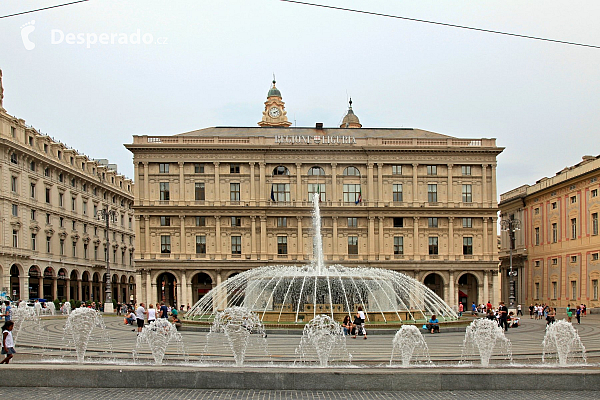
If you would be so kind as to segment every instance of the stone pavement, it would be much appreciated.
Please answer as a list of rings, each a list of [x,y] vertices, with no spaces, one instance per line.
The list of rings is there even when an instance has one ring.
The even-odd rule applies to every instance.
[[[390,392],[304,391],[211,390],[201,390],[172,388],[168,389],[91,389],[65,388],[24,388],[4,387],[1,391],[3,397],[7,399],[32,400],[44,399],[69,400],[126,400],[139,399],[152,400],[185,399],[210,400],[277,400],[281,399],[304,400],[389,400],[401,399],[422,400],[440,400],[455,399],[459,400],[486,399],[494,400],[500,397],[505,400],[542,399],[553,400],[560,396],[561,400],[575,400],[598,399],[598,393],[593,391],[577,392],[536,391],[519,391],[511,390],[503,391],[501,395],[495,391],[458,391]]]

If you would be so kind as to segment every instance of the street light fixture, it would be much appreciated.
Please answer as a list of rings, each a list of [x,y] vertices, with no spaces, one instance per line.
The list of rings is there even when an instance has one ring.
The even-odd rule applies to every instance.
[[[106,244],[106,252],[105,257],[107,274],[106,283],[106,293],[105,297],[104,312],[114,312],[113,304],[112,299],[111,276],[110,269],[110,261],[109,263],[110,256],[109,252],[110,248],[109,241],[109,223],[112,218],[113,222],[117,215],[116,211],[106,208],[98,211],[96,216],[99,221],[105,220],[106,224],[105,232]]]
[[[517,271],[513,271],[513,253],[515,238],[515,231],[520,230],[521,226],[521,221],[511,216],[510,219],[505,219],[501,221],[501,229],[508,232],[509,236],[509,272],[508,272],[510,284],[509,293],[509,303],[511,307],[515,305],[514,304],[516,299],[515,292],[515,283],[514,279],[517,275]]]

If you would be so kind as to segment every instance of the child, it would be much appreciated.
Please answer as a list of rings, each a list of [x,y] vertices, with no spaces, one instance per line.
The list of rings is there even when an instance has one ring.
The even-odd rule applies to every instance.
[[[2,328],[2,347],[1,354],[5,354],[6,358],[0,362],[0,364],[4,363],[8,364],[11,359],[13,358],[13,354],[15,354],[13,337],[12,336],[12,332],[14,325],[14,321],[6,321]]]

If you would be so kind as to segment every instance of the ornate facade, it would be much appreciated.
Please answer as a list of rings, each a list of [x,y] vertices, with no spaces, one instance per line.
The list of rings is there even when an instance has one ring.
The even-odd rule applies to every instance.
[[[108,208],[117,212],[117,218],[110,223],[109,238],[113,298],[128,302],[135,294],[135,280],[133,265],[134,238],[133,197],[134,186],[132,181],[117,173],[116,166],[104,160],[93,160],[25,124],[24,120],[9,115],[0,102],[0,180],[2,187],[0,206],[2,217],[0,221],[0,275],[2,279],[2,291],[14,299],[43,298],[47,299],[104,301],[106,276],[105,251],[106,247],[105,232],[106,223],[96,217],[97,210]]]
[[[516,298],[518,303],[526,305],[538,303],[546,303],[556,307],[572,306],[583,303],[590,307],[600,307],[598,288],[600,277],[600,238],[598,234],[598,216],[600,212],[599,182],[600,176],[600,157],[585,156],[580,164],[564,169],[551,178],[543,178],[534,185],[524,185],[501,195],[500,210],[503,219],[519,219],[522,228],[515,232],[515,242],[513,246],[513,269],[517,271],[516,284]],[[510,241],[507,232],[502,232],[500,257],[503,280],[502,289],[503,297],[508,299],[509,281],[508,277]]]
[[[171,136],[134,136],[132,143],[125,146],[134,154],[136,235],[135,256],[139,301],[155,302],[162,299],[173,304],[192,304],[215,285],[237,273],[260,266],[308,263],[312,252],[312,197],[316,192],[320,198],[325,262],[398,270],[428,285],[450,304],[494,301],[498,285],[496,173],[496,157],[503,149],[496,146],[495,139],[461,139],[417,129],[364,129],[351,107],[340,128],[324,128],[321,123],[312,128],[289,127],[280,93],[273,83],[259,127],[213,127]]]

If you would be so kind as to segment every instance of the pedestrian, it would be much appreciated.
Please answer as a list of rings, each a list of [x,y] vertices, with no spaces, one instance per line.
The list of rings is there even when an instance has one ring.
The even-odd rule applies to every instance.
[[[547,325],[549,325],[555,322],[555,318],[556,314],[555,308],[551,307],[550,307],[546,318],[547,322]]]
[[[583,304],[583,307],[582,312],[584,316],[587,315],[587,308],[586,304]]]
[[[184,306],[182,303],[180,307],[180,312],[183,312],[184,310]]]
[[[137,334],[141,333],[142,330],[144,326],[144,320],[145,316],[147,313],[144,307],[144,303],[140,303],[139,307],[136,310],[137,331],[138,332]]]
[[[463,314],[464,307],[462,303],[459,303],[458,310],[458,316],[461,317],[462,317],[462,312]]]
[[[486,310],[489,310],[493,308],[492,304],[490,303],[492,302],[488,300],[487,304],[486,305]]]
[[[542,319],[543,309],[542,305],[541,304],[537,306],[538,312],[537,311],[538,317],[537,319]]]
[[[523,316],[522,309],[522,308],[521,304],[518,304],[517,309],[517,314],[515,315],[519,316],[519,315]]]
[[[187,303],[187,311],[191,310],[190,309],[190,305],[191,304]]]
[[[503,301],[501,301],[498,309],[499,313],[499,317],[500,327],[503,328],[506,332],[508,329],[508,324],[507,320],[508,316],[508,308],[505,306]]]
[[[534,317],[533,315],[534,313],[534,309],[535,311],[533,304],[530,304],[529,308],[530,318],[531,319],[535,318]]]
[[[5,322],[2,328],[2,347],[1,354],[6,355],[5,359],[0,362],[0,364],[8,364],[13,357],[16,352],[14,349],[14,343],[13,339],[12,332],[14,326],[14,322],[9,320]]]
[[[355,314],[354,325],[356,330],[354,335],[353,338],[357,338],[355,337],[362,332],[366,341],[367,337],[367,333],[365,327],[364,328],[365,315],[363,311],[361,306],[359,306],[356,315]]]
[[[472,315],[474,315],[474,317],[477,313],[477,307],[475,303],[476,302],[473,302],[471,307],[472,311]]]
[[[566,309],[567,317],[568,322],[572,322],[572,315],[573,313],[569,303]]]
[[[346,336],[350,335],[350,334],[352,330],[352,323],[350,315],[346,315],[344,318],[342,325],[344,335]]]
[[[119,316],[121,315],[121,303],[119,302],[117,302],[116,309],[116,315]]]
[[[149,307],[147,311],[148,321],[148,325],[156,320],[156,310],[153,305],[154,304],[149,304]]]
[[[577,323],[580,324],[581,312],[582,311],[579,305],[578,307],[577,305],[576,314]]]
[[[11,320],[11,309],[10,302],[8,301],[6,301],[4,302],[5,306],[4,314],[5,322]]]
[[[163,301],[162,303],[161,301],[160,310],[160,318],[168,318],[168,309]]]
[[[427,329],[430,330],[430,333],[433,334],[436,332],[439,333],[439,321],[436,316],[437,315],[433,314],[430,319],[428,324],[427,325]]]

